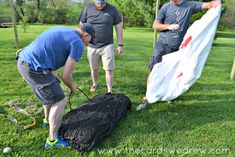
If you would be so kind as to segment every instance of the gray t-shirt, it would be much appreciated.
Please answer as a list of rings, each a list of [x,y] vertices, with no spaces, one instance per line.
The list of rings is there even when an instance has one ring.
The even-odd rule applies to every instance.
[[[97,9],[94,3],[91,3],[84,8],[80,15],[79,20],[80,22],[84,23],[88,23],[92,24],[95,29],[96,39],[96,43],[95,45],[89,44],[89,47],[95,48],[99,48],[110,44],[113,44],[113,26],[118,24],[122,21],[121,20],[120,16],[117,10],[114,6],[107,3],[106,4],[105,8],[102,10]]]
[[[192,14],[194,14],[201,11],[202,9],[202,2],[198,2],[192,1],[183,0],[181,4],[177,5],[176,5],[171,2],[164,4],[160,10],[156,19],[157,20],[164,24],[179,24],[180,28],[177,30],[173,31],[169,30],[161,31],[159,41],[160,41],[164,44],[166,44],[170,47],[176,49],[178,49],[188,28],[189,28],[189,24]]]

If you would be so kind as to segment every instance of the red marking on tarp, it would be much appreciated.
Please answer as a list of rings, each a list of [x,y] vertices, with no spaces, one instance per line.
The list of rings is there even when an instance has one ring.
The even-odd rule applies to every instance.
[[[192,36],[189,36],[185,41],[182,45],[181,43],[181,48],[183,48],[187,47],[187,46],[190,42],[192,40]]]
[[[181,73],[176,77],[178,78],[182,76],[183,76],[183,72],[179,72]]]

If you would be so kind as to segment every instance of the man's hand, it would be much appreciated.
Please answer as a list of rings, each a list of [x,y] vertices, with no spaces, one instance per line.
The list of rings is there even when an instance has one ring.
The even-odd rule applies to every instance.
[[[173,25],[168,25],[167,29],[170,30],[175,31],[173,30],[177,30],[181,27],[177,24],[171,24]]]
[[[202,6],[202,9],[208,9],[215,8],[219,5],[221,4],[221,0],[217,0],[209,2],[204,2]]]
[[[122,46],[118,46],[117,51],[118,55],[121,55],[123,51],[123,47]]]
[[[216,0],[211,2],[214,2],[212,3],[212,7],[215,8],[219,5],[221,4],[221,0]]]

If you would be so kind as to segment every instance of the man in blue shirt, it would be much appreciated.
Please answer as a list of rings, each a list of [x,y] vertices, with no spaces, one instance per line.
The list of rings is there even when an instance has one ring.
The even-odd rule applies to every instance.
[[[58,131],[63,116],[64,110],[67,100],[65,97],[64,93],[52,71],[54,71],[62,67],[64,67],[62,78],[63,83],[70,89],[71,93],[76,93],[77,91],[76,85],[74,83],[72,78],[72,74],[75,68],[77,63],[80,59],[83,53],[84,47],[84,43],[86,46],[90,42],[94,42],[95,35],[95,31],[92,25],[85,23],[76,29],[72,29],[62,26],[58,26],[50,28],[41,34],[31,43],[20,52],[17,65],[20,73],[30,86],[40,101],[43,105],[45,117],[43,121],[43,125],[45,126],[49,125],[49,136],[46,141],[45,148],[47,149],[58,146],[68,146],[67,141],[58,136]]]
[[[115,25],[118,42],[118,46],[117,51],[118,55],[121,55],[123,51],[123,35],[121,19],[119,14],[116,8],[112,5],[106,2],[106,0],[94,0],[93,3],[87,5],[83,10],[78,20],[82,23],[86,22],[90,23],[94,26],[96,34],[96,40],[95,44],[89,44],[87,51],[87,57],[89,61],[91,71],[91,75],[93,83],[90,89],[90,92],[95,92],[98,86],[99,66],[100,59],[102,58],[103,66],[104,71],[105,69],[105,76],[108,93],[112,93],[112,87],[114,78],[115,60],[114,55],[113,32],[113,27]]]

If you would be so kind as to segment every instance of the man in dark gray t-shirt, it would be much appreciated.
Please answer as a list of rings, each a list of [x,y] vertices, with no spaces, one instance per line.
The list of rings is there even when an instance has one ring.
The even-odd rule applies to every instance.
[[[117,35],[118,42],[118,46],[117,51],[119,55],[123,52],[123,35],[121,19],[119,14],[116,8],[112,5],[106,2],[106,0],[94,0],[94,2],[86,6],[81,13],[79,19],[80,23],[90,23],[95,28],[96,42],[97,43],[88,45],[87,55],[90,65],[91,73],[93,84],[90,89],[90,92],[95,92],[98,87],[98,83],[97,83],[99,72],[99,62],[101,57],[103,64],[103,69],[105,70],[106,76],[105,75],[108,93],[112,93],[112,87],[114,76],[113,71],[115,67],[114,53],[113,36],[113,26],[115,26]]]
[[[176,51],[178,50],[181,43],[186,32],[189,27],[189,23],[192,15],[196,13],[201,11],[203,9],[209,9],[218,5],[220,2],[219,0],[208,2],[205,3],[201,2],[182,0],[171,0],[171,1],[163,5],[159,11],[158,15],[155,20],[153,26],[154,29],[159,30],[161,31],[160,36],[160,37],[156,43],[154,49],[154,53],[150,61],[150,71],[151,71],[154,65],[162,61],[162,56]]]

